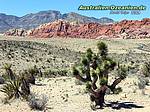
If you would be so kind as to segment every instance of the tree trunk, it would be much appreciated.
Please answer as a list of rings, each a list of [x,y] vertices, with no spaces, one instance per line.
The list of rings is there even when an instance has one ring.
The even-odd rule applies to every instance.
[[[89,81],[93,81],[91,79],[90,70],[90,66],[89,64],[86,68],[86,74],[85,72],[86,78],[86,80]]]
[[[97,88],[96,83],[98,79],[98,76],[96,74],[94,77],[93,75],[92,86],[95,91]]]
[[[95,107],[96,106],[99,105],[101,109],[103,107],[104,101],[104,97],[106,92],[107,86],[105,85],[103,85],[99,88],[101,89],[96,90],[98,91],[90,90],[91,95],[90,96],[91,101],[95,101],[95,105],[96,103]]]

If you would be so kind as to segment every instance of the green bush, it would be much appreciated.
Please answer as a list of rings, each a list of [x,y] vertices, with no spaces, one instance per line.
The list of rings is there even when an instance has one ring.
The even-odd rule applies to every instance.
[[[69,70],[63,69],[49,69],[44,72],[44,76],[50,78],[50,77],[63,76],[67,76],[67,74]]]

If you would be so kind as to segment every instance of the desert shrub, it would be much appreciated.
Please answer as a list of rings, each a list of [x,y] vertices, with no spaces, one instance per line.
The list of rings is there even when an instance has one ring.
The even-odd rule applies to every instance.
[[[143,95],[145,95],[145,92],[146,82],[144,78],[144,77],[139,76],[138,79],[139,79],[138,83],[138,87],[142,92]]]
[[[98,42],[97,46],[98,50],[98,53],[95,53],[89,48],[82,57],[80,61],[80,63],[75,64],[75,65],[72,70],[73,75],[79,80],[85,83],[86,83],[86,89],[90,94],[90,98],[92,102],[95,102],[95,106],[100,105],[98,106],[103,107],[105,93],[108,88],[114,93],[118,93],[122,91],[122,89],[120,88],[116,88],[116,87],[120,82],[126,78],[128,69],[127,69],[128,67],[122,64],[122,65],[116,63],[113,59],[108,56],[108,49],[106,44],[102,42]],[[108,81],[109,73],[113,71],[113,70],[117,70],[117,77],[110,86],[109,84],[108,86]],[[96,85],[98,84],[97,82],[99,81],[99,86]]]
[[[32,67],[28,68],[30,69],[24,70],[24,72],[20,74],[22,78],[23,76],[24,78],[27,82],[28,83],[35,84],[35,77],[38,76],[39,72],[40,73],[38,68],[36,66]]]
[[[44,72],[44,76],[49,78],[50,77],[63,76],[67,76],[68,70],[64,69],[49,69]]]
[[[34,74],[30,73],[28,70],[24,70],[23,73],[20,74],[20,78],[24,78],[27,82],[28,83],[35,84],[35,78]]]
[[[39,72],[39,69],[35,66],[28,69],[28,71],[29,73],[35,76],[37,76]]]
[[[127,74],[128,67],[125,65],[117,65],[119,66],[117,70],[118,73],[117,73],[119,77],[123,79],[126,78]]]
[[[22,97],[23,99],[27,99],[30,94],[30,90],[29,83],[27,83],[25,79],[21,80],[18,78],[15,80],[10,80],[5,83],[7,84],[4,84],[2,88],[0,90],[1,92],[5,93],[6,96],[5,99],[8,100],[15,98],[15,99],[18,98]]]
[[[150,77],[150,62],[145,62],[143,65],[141,70],[144,76],[146,77]]]
[[[141,73],[142,74],[138,75],[138,81],[139,79],[138,83],[138,87],[142,92],[142,94],[145,94],[145,89],[146,85],[149,85],[150,71],[150,62],[148,61],[144,62],[144,63],[141,68]]]
[[[146,84],[145,80],[141,77],[139,79],[138,85],[139,89],[144,89],[146,85]]]
[[[30,103],[28,103],[31,109],[37,110],[41,110],[41,111],[45,109],[48,101],[48,98],[44,95],[40,96],[35,94],[31,94],[33,95],[30,95],[28,101]]]

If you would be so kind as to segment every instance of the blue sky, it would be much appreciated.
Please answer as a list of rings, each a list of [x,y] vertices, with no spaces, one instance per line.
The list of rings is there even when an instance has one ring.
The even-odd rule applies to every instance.
[[[29,13],[35,13],[39,11],[48,10],[57,10],[61,12],[62,13],[75,12],[88,16],[99,18],[104,17],[108,17],[113,19],[117,21],[125,19],[135,19],[150,18],[150,1],[148,0],[0,0],[0,13],[5,13],[11,15],[22,16]],[[147,7],[146,11],[141,11],[141,14],[139,15],[133,15],[129,14],[125,15],[121,14],[118,15],[114,14],[110,14],[109,15],[110,11],[90,11],[91,10],[85,11],[79,11],[78,8],[81,4],[84,5],[106,5],[104,6],[117,5],[136,5],[138,6],[143,5]]]

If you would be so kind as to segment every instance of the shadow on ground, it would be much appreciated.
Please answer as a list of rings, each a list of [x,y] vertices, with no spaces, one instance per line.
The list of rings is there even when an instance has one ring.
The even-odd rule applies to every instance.
[[[106,107],[111,107],[113,109],[119,109],[123,108],[126,109],[139,108],[144,108],[144,106],[138,105],[133,102],[108,102],[110,103],[106,104]]]

